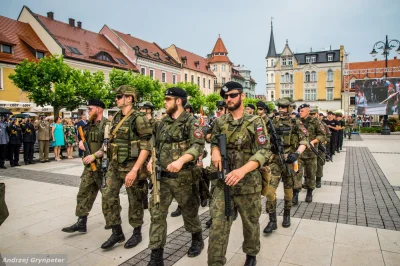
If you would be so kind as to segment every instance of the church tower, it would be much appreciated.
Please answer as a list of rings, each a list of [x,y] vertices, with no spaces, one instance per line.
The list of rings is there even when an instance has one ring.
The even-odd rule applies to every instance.
[[[279,56],[276,52],[276,51],[273,32],[273,23],[271,18],[271,30],[269,46],[268,52],[266,58],[266,95],[267,101],[274,101],[276,100],[275,89],[275,66],[279,58]]]

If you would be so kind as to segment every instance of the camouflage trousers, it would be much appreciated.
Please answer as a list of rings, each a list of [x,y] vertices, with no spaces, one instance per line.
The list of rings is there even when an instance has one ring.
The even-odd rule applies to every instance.
[[[316,176],[317,166],[317,157],[313,158],[299,158],[299,170],[297,174],[295,175],[294,180],[294,189],[298,191],[300,191],[302,187],[302,179],[304,174],[305,184],[305,188],[308,189],[315,189]]]
[[[208,265],[216,266],[219,265],[223,265],[227,262],[225,257],[229,240],[230,231],[233,220],[231,216],[228,222],[225,216],[225,211],[224,190],[222,181],[218,181],[218,183],[215,187],[212,197],[210,212],[213,222],[210,231],[208,253]],[[242,245],[243,252],[249,255],[255,256],[259,253],[260,247],[260,229],[259,218],[261,214],[261,193],[243,194],[234,194],[231,188],[231,213],[233,213],[233,208],[237,208],[242,220],[244,241]],[[235,232],[233,233],[237,234],[240,232]]]
[[[75,215],[78,216],[88,216],[93,206],[95,200],[99,191],[101,186],[102,172],[100,171],[93,172],[90,168],[85,166],[83,172],[81,176],[81,180],[77,197],[77,203]]]
[[[103,190],[102,199],[102,210],[106,221],[106,225],[109,226],[118,225],[122,223],[120,213],[121,209],[119,193],[121,188],[125,181],[125,177],[132,168],[133,163],[129,163],[127,167],[120,167],[118,168],[111,166],[108,171],[106,177],[106,186]],[[132,187],[126,187],[126,191],[128,196],[129,206],[129,222],[132,227],[137,227],[143,224],[144,209],[143,202],[147,196],[148,186],[146,180],[138,180],[138,177]]]
[[[266,210],[268,213],[272,213],[276,212],[276,207],[277,203],[276,196],[276,191],[279,185],[280,180],[282,179],[284,186],[284,209],[291,209],[292,205],[293,191],[293,181],[294,177],[290,174],[287,174],[286,172],[276,160],[269,164],[269,166],[271,169],[271,179],[268,188],[267,195]],[[293,171],[292,165],[288,165],[289,171]]]
[[[325,160],[323,160],[318,157],[317,158],[317,164],[316,177],[318,178],[322,178],[323,176],[323,167],[325,163]],[[326,154],[320,151],[319,150],[319,155],[323,158],[325,158]]]
[[[198,210],[200,205],[198,196],[196,191],[197,187],[191,182],[181,177],[176,178],[162,179],[160,182],[160,202],[158,207],[155,206],[153,201],[150,201],[149,207],[151,216],[150,237],[149,248],[152,249],[162,248],[165,246],[167,233],[167,221],[168,209],[173,199],[176,200],[181,209],[185,230],[193,234],[202,231],[201,223],[198,214]]]

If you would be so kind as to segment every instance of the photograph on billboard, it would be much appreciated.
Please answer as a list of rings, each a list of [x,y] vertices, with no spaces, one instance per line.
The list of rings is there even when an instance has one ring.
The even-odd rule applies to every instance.
[[[352,83],[352,87],[355,91],[355,109],[356,115],[389,115],[400,114],[400,77],[395,77],[391,78],[365,79],[360,80],[356,80]]]

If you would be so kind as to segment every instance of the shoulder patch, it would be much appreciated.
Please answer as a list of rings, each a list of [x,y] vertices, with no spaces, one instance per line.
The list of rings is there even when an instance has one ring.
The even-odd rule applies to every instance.
[[[256,129],[257,132],[262,131],[263,131],[263,127],[262,126],[258,126]]]
[[[258,136],[257,139],[257,143],[261,145],[262,145],[266,144],[267,140],[267,137],[263,134],[262,134]]]
[[[301,127],[301,129],[304,135],[307,135],[308,133],[307,129],[305,127]]]
[[[193,134],[194,134],[194,137],[198,139],[202,139],[203,137],[203,131],[199,129],[195,130]]]

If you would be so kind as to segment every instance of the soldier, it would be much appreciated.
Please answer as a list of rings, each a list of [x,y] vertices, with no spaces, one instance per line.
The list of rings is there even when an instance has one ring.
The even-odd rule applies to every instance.
[[[112,234],[108,240],[100,247],[104,250],[112,247],[117,243],[125,240],[121,225],[121,218],[120,214],[121,208],[119,194],[122,185],[125,184],[129,202],[129,223],[134,229],[132,236],[124,245],[125,248],[131,248],[142,242],[141,228],[143,221],[144,209],[143,202],[147,195],[147,175],[141,175],[142,171],[141,169],[144,162],[150,153],[151,147],[149,141],[151,137],[151,126],[146,116],[142,113],[134,110],[133,105],[137,101],[135,88],[125,85],[118,87],[115,91],[117,108],[121,109],[115,114],[111,123],[108,152],[110,160],[110,165],[106,175],[106,186],[103,190],[102,199],[102,208],[105,218],[107,226],[112,228]]]
[[[245,111],[249,114],[254,115],[255,109],[256,109],[254,105],[249,103],[249,104],[246,105]]]
[[[149,248],[152,250],[151,259],[148,265],[163,265],[163,249],[166,243],[167,227],[166,219],[168,212],[168,208],[174,198],[181,207],[182,216],[184,221],[185,229],[192,234],[192,241],[188,253],[188,257],[194,257],[199,255],[204,247],[204,243],[202,237],[202,229],[198,214],[199,202],[197,194],[197,185],[198,181],[193,174],[193,170],[197,160],[203,152],[204,146],[204,141],[203,132],[195,118],[184,111],[184,107],[187,101],[187,94],[183,89],[174,87],[166,90],[164,101],[166,111],[168,115],[161,120],[153,131],[156,142],[156,154],[157,160],[162,170],[160,184],[160,202],[158,206],[154,206],[154,202],[151,200],[150,209],[151,219]],[[151,164],[151,161],[148,165],[149,172]]]
[[[36,134],[34,126],[31,122],[31,118],[28,117],[24,118],[24,122],[22,124],[21,122],[21,127],[23,139],[24,160],[25,164],[26,165],[30,164],[34,164],[33,158],[34,150],[34,144],[36,140]]]
[[[11,167],[17,166],[21,166],[19,163],[19,151],[22,143],[22,139],[21,128],[19,124],[19,121],[15,119],[17,118],[12,118],[10,119],[11,123],[7,126],[7,131],[9,135],[9,139],[8,150],[10,163]]]
[[[330,111],[328,113],[328,119],[324,120],[324,122],[328,127],[330,131],[330,135],[331,135],[329,143],[327,147],[328,150],[331,156],[335,155],[337,140],[338,131],[339,125],[335,118],[334,112]]]
[[[6,154],[6,148],[9,141],[9,138],[7,130],[7,124],[5,118],[5,117],[0,114],[0,169],[7,169],[7,167],[3,164],[5,164]]]
[[[294,169],[293,165],[298,159],[301,154],[308,146],[308,136],[307,129],[301,124],[299,120],[290,118],[290,115],[294,107],[294,101],[290,98],[281,98],[276,103],[279,109],[279,118],[273,120],[273,124],[283,143],[284,155],[286,159],[283,166],[279,159],[278,152],[275,148],[271,150],[274,154],[269,160],[269,166],[271,169],[271,178],[267,193],[266,209],[269,214],[269,223],[264,229],[263,233],[271,233],[277,229],[276,210],[276,190],[281,179],[283,179],[285,196],[284,197],[284,212],[282,226],[286,228],[290,226],[290,210],[292,206]]]
[[[256,103],[257,109],[257,115],[261,117],[264,121],[267,126],[269,119],[268,114],[269,116],[270,111],[267,105],[263,101],[259,101]]]
[[[345,122],[343,119],[343,115],[341,113],[335,114],[337,122],[339,127],[338,128],[337,135],[338,133],[337,140],[336,150],[339,154],[342,149],[343,146],[344,130],[346,128],[345,126]]]
[[[323,167],[326,161],[326,154],[321,151],[319,151],[319,155],[321,155],[317,158],[317,162],[316,181],[316,188],[321,188],[321,182],[323,175]],[[322,125],[324,126],[326,135],[324,143],[319,144],[322,145],[326,146],[329,143],[331,135],[328,127],[323,120],[324,115],[322,114],[324,113],[319,113],[318,116],[318,118]],[[321,156],[322,158],[322,159],[320,158]]]
[[[293,197],[292,201],[293,205],[298,205],[298,196],[300,191],[302,187],[302,178],[304,173],[305,181],[305,188],[307,189],[307,193],[305,201],[309,203],[312,202],[312,193],[315,188],[315,182],[317,166],[317,155],[310,149],[306,149],[301,155],[299,159],[299,170],[294,179]],[[307,129],[309,136],[310,143],[318,152],[318,143],[323,143],[325,139],[325,127],[315,118],[310,115],[310,105],[306,104],[303,104],[299,106],[300,123]]]
[[[259,218],[261,214],[261,175],[258,169],[264,164],[265,160],[270,154],[269,138],[265,127],[260,117],[251,115],[244,111],[244,96],[242,84],[232,81],[225,84],[221,90],[220,95],[226,100],[229,112],[230,113],[216,120],[212,133],[211,147],[212,151],[212,164],[222,171],[221,160],[221,153],[218,145],[217,134],[226,134],[227,138],[227,152],[229,168],[232,169],[226,176],[225,180],[218,179],[213,195],[213,199],[211,203],[211,217],[213,221],[211,228],[208,251],[208,265],[223,265],[227,262],[225,257],[229,239],[230,229],[233,221],[233,217],[225,217],[224,185],[229,185],[231,212],[235,206],[242,217],[243,225],[243,233],[244,237],[243,252],[246,253],[246,261],[245,265],[256,265],[256,256],[260,249],[260,232]]]
[[[62,231],[67,233],[80,232],[87,233],[87,218],[91,210],[98,193],[101,188],[102,178],[103,174],[101,170],[101,163],[100,158],[102,158],[104,154],[101,149],[104,139],[104,131],[107,120],[103,115],[103,112],[105,108],[105,104],[102,101],[95,99],[87,101],[88,109],[89,121],[83,128],[87,144],[93,154],[89,154],[86,150],[81,140],[79,143],[79,148],[83,150],[84,154],[82,160],[84,164],[84,169],[81,176],[81,180],[77,197],[77,204],[75,214],[78,218],[78,221],[74,224],[68,227],[62,229]],[[91,167],[91,163],[95,164],[97,170],[93,171]]]
[[[145,113],[147,117],[152,127],[153,127],[156,121],[154,117],[153,118],[153,113],[155,108],[153,104],[147,100],[140,105],[140,112]]]
[[[38,134],[37,138],[39,143],[39,158],[41,163],[50,162],[48,155],[49,154],[49,150],[50,134],[51,130],[49,122],[45,119],[46,115],[43,113],[39,115],[39,120],[36,121],[34,126],[37,131],[38,129]]]

